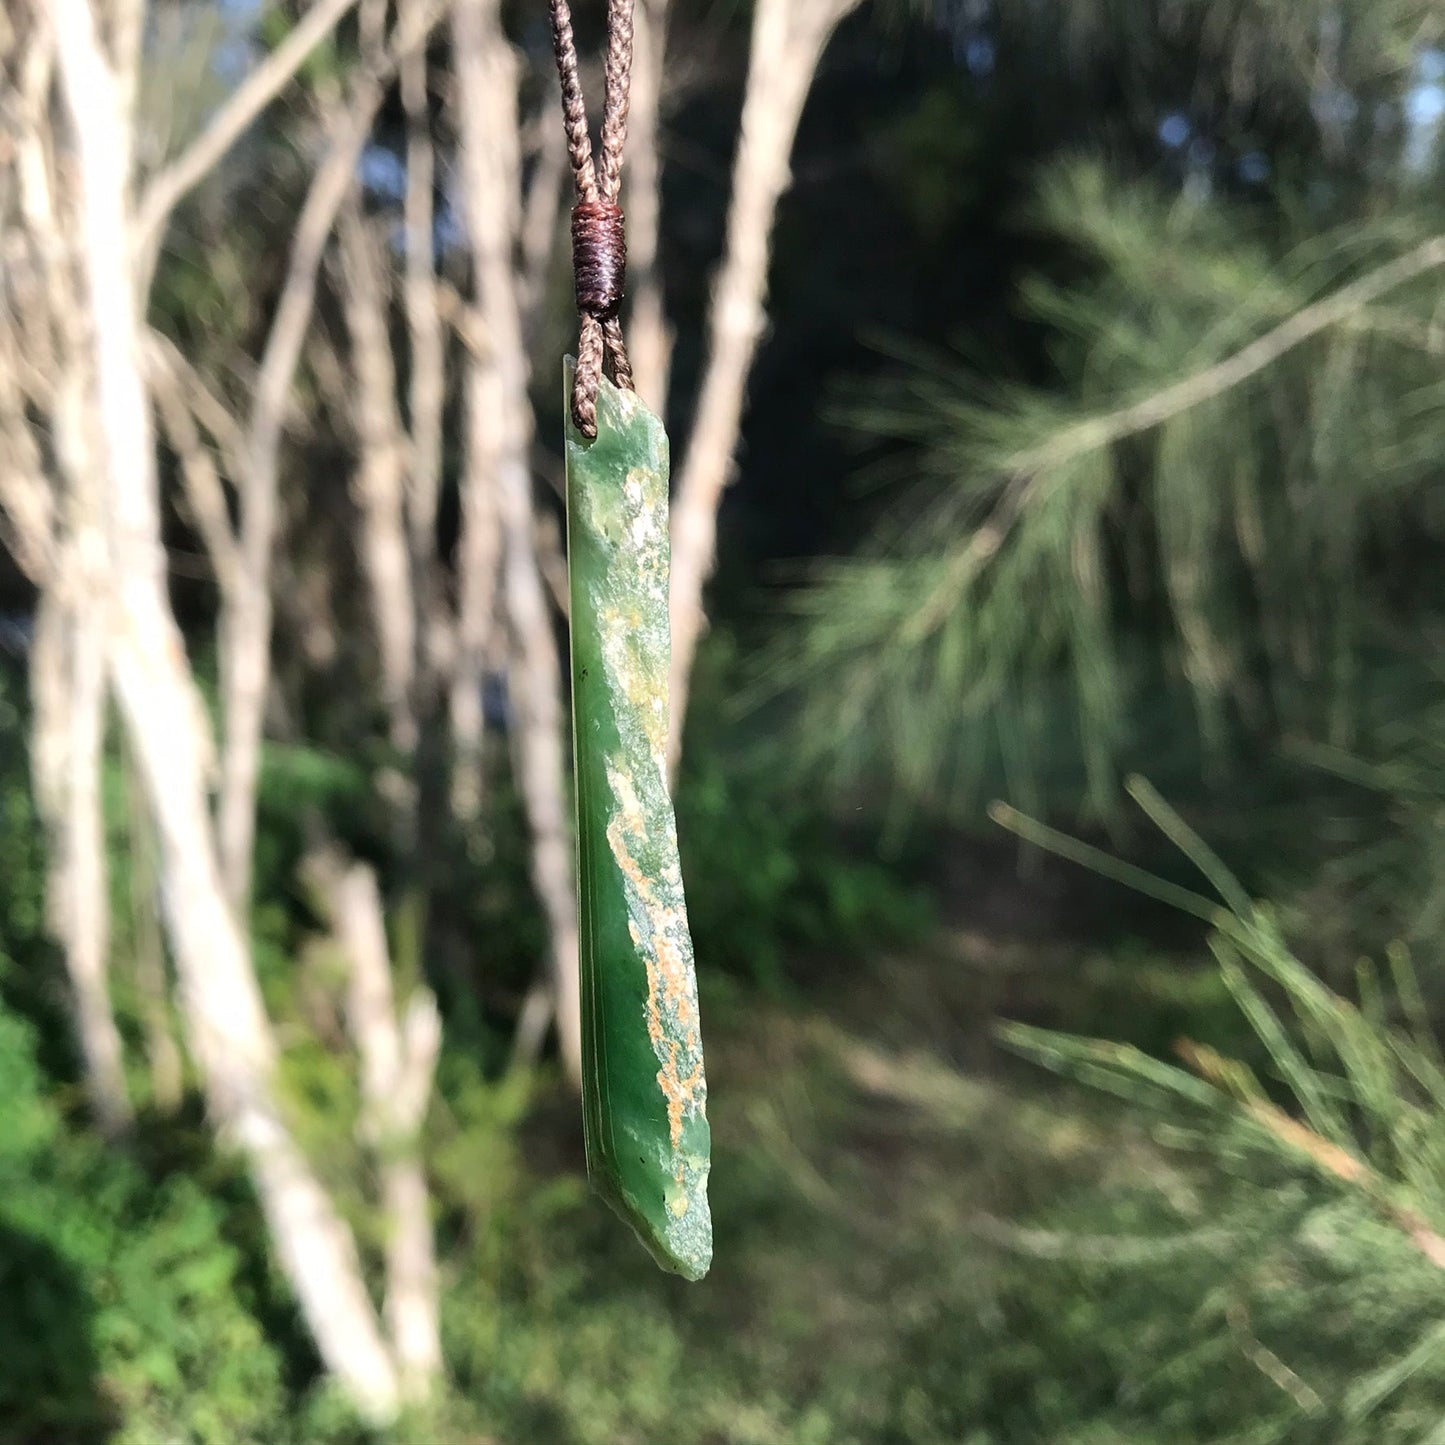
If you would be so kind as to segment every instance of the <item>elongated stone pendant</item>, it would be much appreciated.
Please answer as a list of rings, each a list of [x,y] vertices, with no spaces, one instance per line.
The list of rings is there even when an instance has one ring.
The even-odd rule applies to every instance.
[[[669,634],[668,440],[661,422],[635,396],[603,380],[598,394],[598,437],[588,442],[567,415],[566,464],[574,740],[580,899],[584,1125],[589,1179],[664,1268],[696,1281],[712,1261],[711,1220],[707,1197],[710,1141],[695,973],[667,774]],[[565,395],[572,394],[569,361]]]

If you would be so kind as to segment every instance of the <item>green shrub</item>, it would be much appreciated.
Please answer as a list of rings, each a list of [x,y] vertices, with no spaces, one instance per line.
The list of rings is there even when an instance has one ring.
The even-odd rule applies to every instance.
[[[0,1012],[0,1204],[0,1440],[7,1442],[110,1440],[116,1445],[150,1445],[171,1440],[220,1445],[275,1439],[287,1415],[282,1362],[248,1304],[241,1251],[228,1239],[225,1209],[198,1178],[177,1174],[153,1177],[133,1160],[68,1127],[45,1095],[31,1028],[7,1010]]]
[[[917,857],[883,847],[881,821],[861,808],[845,823],[775,741],[735,725],[726,699],[734,695],[738,665],[728,637],[712,637],[701,655],[676,805],[690,916],[701,968],[721,968],[773,990],[785,983],[789,962],[813,952],[858,956],[876,947],[920,941],[934,921],[933,901],[918,879]]]

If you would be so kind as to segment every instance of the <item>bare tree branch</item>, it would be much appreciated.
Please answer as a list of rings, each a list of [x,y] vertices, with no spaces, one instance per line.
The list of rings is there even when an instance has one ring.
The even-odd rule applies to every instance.
[[[165,371],[172,387],[182,396],[197,422],[216,443],[228,473],[237,475],[243,467],[246,447],[244,430],[229,406],[212,392],[205,380],[173,341],[152,327],[143,338],[147,376],[155,386],[157,372]]]
[[[108,560],[103,486],[98,476],[86,333],[76,293],[75,254],[61,218],[65,198],[57,193],[53,121],[54,27],[36,14],[25,51],[14,54],[13,87],[0,102],[0,124],[9,128],[13,143],[0,158],[0,198],[16,203],[21,225],[6,233],[19,255],[0,280],[0,496],[14,557],[40,588],[30,652],[31,767],[38,810],[47,838],[47,921],[66,968],[85,1085],[99,1129],[115,1137],[134,1121],[121,1040],[110,998],[110,897],[103,802]],[[51,457],[44,457],[31,418],[37,412],[49,425]]]
[[[262,111],[288,85],[318,45],[322,43],[357,0],[317,0],[282,43],[254,69],[183,152],[152,177],[144,189],[136,209],[135,242],[144,252],[153,248],[178,201],[204,177]]]
[[[124,1070],[123,1046],[109,997],[110,910],[101,781],[106,691],[103,578],[95,570],[104,565],[98,516],[71,526],[56,572],[38,608],[31,652],[31,693],[35,709],[32,750],[37,799],[49,834],[51,854],[48,908],[50,929],[61,948],[74,997],[74,1011],[86,1085],[97,1124],[105,1135],[116,1136],[131,1126],[133,1113]]]
[[[222,681],[224,728],[218,813],[220,845],[228,896],[234,908],[243,909],[250,891],[256,795],[272,626],[271,561],[278,519],[281,438],[288,400],[311,317],[318,270],[335,221],[382,98],[381,83],[370,77],[360,82],[349,103],[331,118],[332,145],[312,182],[293,237],[287,275],[256,378],[245,447],[244,468],[237,480],[240,492],[240,567],[231,606],[223,620]]]
[[[308,868],[325,898],[331,922],[349,965],[346,1018],[361,1061],[363,1140],[377,1156],[387,1234],[385,1312],[404,1387],[410,1396],[423,1396],[441,1373],[441,1358],[436,1270],[427,1186],[417,1142],[429,1098],[440,1041],[440,1023],[433,997],[421,984],[414,987],[405,1012],[398,1014],[381,897],[373,871],[328,849],[312,857]]]
[[[476,307],[462,298],[451,284],[443,280],[438,282],[437,291],[439,313],[474,358],[489,362],[491,355],[491,343],[485,319]]]
[[[553,1018],[554,1006],[550,988],[544,980],[538,979],[530,987],[525,997],[516,1023],[507,1070],[512,1074],[527,1073],[535,1067],[545,1042]]]
[[[383,695],[389,718],[392,744],[404,755],[414,750],[419,736],[414,704],[417,611],[414,600],[415,566],[425,567],[431,559],[416,557],[408,542],[404,489],[408,447],[399,409],[386,306],[390,292],[384,259],[373,227],[368,227],[354,199],[343,208],[339,230],[343,305],[351,338],[354,382],[349,400],[360,455],[353,493],[361,515],[361,561],[369,586],[380,655]]]
[[[458,116],[465,184],[465,211],[474,255],[479,303],[491,345],[490,365],[495,374],[495,497],[504,540],[502,593],[512,639],[511,694],[518,712],[514,734],[519,784],[531,825],[534,882],[548,918],[562,1055],[572,1080],[579,1081],[581,1064],[577,913],[567,795],[560,666],[556,640],[537,561],[529,453],[533,423],[529,390],[529,362],[518,305],[513,257],[518,222],[519,158],[516,61],[501,28],[498,0],[457,0],[453,13]]]
[[[232,905],[241,906],[249,895],[255,823],[255,796],[259,772],[273,610],[269,573],[278,517],[280,447],[287,403],[311,318],[318,269],[332,229],[384,95],[384,83],[413,50],[424,45],[437,13],[425,4],[406,9],[387,53],[355,83],[350,99],[332,113],[330,149],[313,180],[297,224],[286,278],[256,378],[241,478],[241,576],[234,605],[224,622],[223,669],[225,728],[218,813],[223,864]]]
[[[416,655],[412,670],[413,683],[425,677],[429,709],[445,631],[438,588],[433,585],[437,518],[440,491],[443,419],[446,394],[445,356],[446,334],[439,308],[435,259],[435,151],[432,143],[427,58],[422,49],[406,57],[401,70],[401,92],[407,124],[407,176],[405,198],[405,268],[404,295],[410,348],[408,485],[406,507],[411,550],[413,633]],[[421,0],[409,0],[410,9],[417,9]]]
[[[6,515],[9,547],[18,564],[37,585],[44,585],[55,562],[57,506],[28,410],[51,411],[57,407],[63,379],[74,376],[78,358],[60,354],[73,346],[73,281],[70,250],[65,244],[54,193],[50,109],[54,78],[54,34],[40,14],[29,44],[18,60],[19,82],[6,94],[0,87],[0,122],[11,134],[15,193],[23,228],[5,239],[15,247],[0,267],[0,383],[0,437],[5,449],[0,471],[0,508]]]
[[[1061,465],[1080,456],[1166,422],[1173,417],[1237,387],[1312,337],[1352,317],[1391,291],[1445,264],[1445,236],[1436,236],[1303,309],[1233,355],[1132,404],[1069,426],[1043,446],[1019,453],[1008,462],[1009,470],[1036,472]]]
[[[637,392],[649,407],[662,416],[666,408],[673,334],[667,319],[658,255],[661,215],[661,167],[659,134],[670,0],[637,0],[628,143],[627,201],[628,221],[628,261],[632,301],[628,329],[628,348]]]
[[[161,933],[159,879],[157,868],[154,825],[140,785],[132,748],[123,748],[123,777],[127,820],[131,918],[135,981],[142,1019],[153,1103],[163,1112],[172,1113],[181,1105],[184,1083],[184,1064],[174,1028],[163,938]]]
[[[113,35],[114,62],[123,113],[133,114],[141,66],[147,4],[145,0],[113,0],[110,10],[111,28]]]
[[[500,380],[487,352],[469,355],[465,385],[464,455],[461,488],[461,524],[457,560],[459,594],[448,704],[453,756],[451,799],[454,814],[463,825],[473,827],[480,821],[483,797],[484,686],[496,620],[502,549],[501,525],[497,507],[496,480],[498,465],[496,421],[500,405]]]
[[[1288,1149],[1308,1160],[1321,1172],[1358,1189],[1400,1228],[1424,1257],[1436,1268],[1445,1269],[1445,1238],[1418,1211],[1394,1198],[1387,1182],[1355,1154],[1324,1137],[1268,1100],[1253,1098],[1239,1098],[1240,1107],[1260,1126]],[[1214,1050],[1185,1038],[1176,1044],[1176,1051],[1187,1065],[1227,1094],[1235,1094],[1229,1084],[1229,1063]]]
[[[560,104],[553,103],[545,107],[541,117],[541,131],[532,173],[522,204],[519,241],[520,261],[519,286],[523,311],[534,318],[544,297],[556,241],[568,160]]]
[[[41,457],[6,357],[0,354],[0,506],[9,528],[8,546],[18,565],[37,586],[44,585],[53,567],[55,511],[52,489],[44,474]]]
[[[366,1291],[351,1234],[310,1169],[279,1114],[274,1086],[275,1044],[238,920],[226,902],[207,800],[204,717],[167,593],[151,420],[142,373],[142,345],[128,224],[125,128],[115,80],[103,58],[88,0],[50,0],[66,103],[73,124],[84,277],[97,396],[98,482],[103,491],[110,546],[107,661],[115,693],[145,780],[163,857],[165,907],[194,1049],[214,1112],[247,1154],[270,1230],[324,1361],[341,1379],[360,1408],[378,1422],[394,1418],[399,1394],[397,1374]]]
[[[1398,287],[1445,265],[1445,236],[1437,236],[1300,310],[1234,354],[1132,404],[1066,426],[1045,444],[1016,454],[1005,463],[1011,478],[986,519],[950,558],[936,586],[908,622],[902,640],[911,646],[937,630],[951,613],[962,591],[1001,547],[1015,522],[1037,496],[1041,475],[1087,454],[1155,427],[1242,384],[1325,330],[1346,322]]]
[[[756,0],[750,58],[723,259],[716,279],[708,323],[708,352],[695,421],[677,487],[672,519],[672,664],[670,689],[673,721],[669,752],[674,768],[680,752],[692,664],[705,621],[702,592],[715,564],[716,518],[723,491],[731,479],[749,375],[766,323],[766,298],[771,238],[777,206],[790,181],[789,160],[803,106],[824,48],[836,27],[861,0]]]
[[[237,586],[240,568],[239,549],[218,468],[196,425],[195,419],[173,372],[163,365],[148,367],[150,386],[165,435],[179,463],[182,482],[191,515],[204,543],[222,596],[229,598]]]

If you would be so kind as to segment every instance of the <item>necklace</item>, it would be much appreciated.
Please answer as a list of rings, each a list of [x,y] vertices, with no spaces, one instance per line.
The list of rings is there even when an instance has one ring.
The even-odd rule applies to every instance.
[[[581,324],[577,360],[567,364],[566,449],[573,725],[578,847],[584,1127],[589,1179],[664,1268],[696,1280],[706,1273],[713,1253],[707,1192],[710,1146],[696,982],[668,777],[669,576],[668,441],[662,422],[635,396],[619,318],[625,278],[625,234],[619,197],[632,51],[632,0],[609,0],[606,84],[600,153],[593,159],[567,0],[550,0],[565,125],[577,196],[572,218],[574,281]]]

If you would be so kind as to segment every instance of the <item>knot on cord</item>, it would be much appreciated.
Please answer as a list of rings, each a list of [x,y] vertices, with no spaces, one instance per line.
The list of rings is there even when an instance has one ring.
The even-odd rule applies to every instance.
[[[608,36],[605,69],[605,96],[600,155],[594,162],[568,0],[550,0],[554,48],[561,83],[564,125],[578,199],[571,217],[575,292],[581,323],[571,409],[576,428],[588,439],[597,435],[596,399],[603,372],[608,360],[616,386],[631,391],[633,382],[618,316],[625,286],[626,251],[623,215],[617,201],[626,131],[633,44],[633,0],[608,0]]]
[[[605,322],[617,316],[624,293],[626,268],[626,245],[623,212],[615,202],[600,200],[579,202],[572,212],[572,238],[575,293],[578,313]]]

